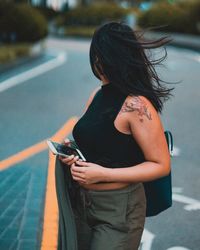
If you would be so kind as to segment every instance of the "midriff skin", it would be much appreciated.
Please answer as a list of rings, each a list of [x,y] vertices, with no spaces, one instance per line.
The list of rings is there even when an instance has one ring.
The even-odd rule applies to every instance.
[[[131,184],[132,183],[123,183],[119,182],[116,182],[112,183],[99,183],[87,184],[79,183],[79,185],[87,189],[94,190],[103,190],[118,189],[125,187]]]

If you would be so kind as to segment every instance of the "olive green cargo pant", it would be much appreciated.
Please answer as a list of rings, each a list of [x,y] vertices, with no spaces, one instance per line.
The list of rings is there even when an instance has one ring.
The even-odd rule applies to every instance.
[[[81,187],[79,192],[80,196],[79,203],[75,211],[75,218],[77,230],[78,248],[80,250],[138,250],[140,243],[144,227],[146,214],[146,200],[144,188],[142,183],[134,183],[124,188],[112,190],[88,190]]]

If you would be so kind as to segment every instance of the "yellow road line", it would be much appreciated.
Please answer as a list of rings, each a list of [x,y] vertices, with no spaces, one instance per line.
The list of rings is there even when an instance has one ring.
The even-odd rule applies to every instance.
[[[56,133],[55,135],[51,137],[51,139],[57,141],[57,142],[61,142],[69,133],[71,133],[72,130],[74,126],[78,119],[78,117],[71,117]]]
[[[46,141],[45,140],[43,141],[38,143],[30,147],[29,147],[22,151],[17,153],[18,154],[13,155],[8,158],[4,160],[0,161],[0,170],[3,170],[14,165],[15,165],[20,162],[32,156],[33,155],[38,153],[46,149],[47,147]]]
[[[43,151],[48,148],[47,143],[46,145],[46,140],[44,140],[19,152],[1,161],[0,162],[0,170],[3,170],[14,165],[34,155]],[[72,117],[71,119],[67,121],[61,129],[51,138],[49,138],[53,140],[57,139],[59,141],[63,139],[68,132],[72,125],[73,127],[74,122],[77,121],[77,117]],[[58,135],[58,136],[55,135],[59,134]]]
[[[58,230],[58,209],[56,192],[55,185],[55,173],[54,175],[55,158],[50,151],[49,153],[49,157],[48,176],[46,190],[45,202],[44,217],[42,235],[41,246],[41,250],[47,250],[55,249],[57,248]]]
[[[55,157],[49,151],[49,161],[48,172],[47,183],[45,200],[44,219],[43,228],[43,232],[41,244],[41,250],[56,250],[57,248],[58,230],[58,209],[56,192],[55,183]],[[71,131],[77,120],[73,118],[60,129],[51,139],[57,141],[55,142],[59,142],[63,140]]]

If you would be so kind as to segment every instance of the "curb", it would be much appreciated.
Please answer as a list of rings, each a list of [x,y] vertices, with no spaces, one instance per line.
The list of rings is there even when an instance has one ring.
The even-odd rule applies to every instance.
[[[155,32],[147,32],[144,34],[144,38],[147,40],[151,40],[160,38],[164,36],[169,36],[167,37],[174,39],[168,44],[176,47],[184,48],[192,50],[199,51],[200,53],[200,36],[196,35],[183,34],[177,33],[156,32]]]
[[[12,62],[6,63],[2,65],[1,64],[0,73],[3,73],[11,69],[16,67],[27,63],[32,61],[33,60],[38,58],[43,54],[45,47],[45,39],[42,40],[33,44],[28,55],[17,59]]]
[[[164,36],[168,36],[168,37],[173,39],[170,43],[169,45],[171,45],[175,47],[184,48],[197,51],[200,51],[200,35],[194,35],[177,33],[157,32],[152,32],[148,31],[144,33],[144,38],[147,40],[151,40],[158,39]],[[81,37],[68,35],[68,36],[63,34],[61,31],[54,31],[53,33],[51,29],[50,36],[52,37],[56,37],[62,39],[73,39],[89,41],[91,40],[91,37]]]

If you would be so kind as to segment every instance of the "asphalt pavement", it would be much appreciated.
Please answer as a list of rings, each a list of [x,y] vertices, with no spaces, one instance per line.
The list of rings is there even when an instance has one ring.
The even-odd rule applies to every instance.
[[[59,39],[51,37],[47,39],[47,49],[40,58],[6,71],[0,75],[0,136],[1,140],[0,157],[0,250],[12,249],[21,250],[56,249],[56,236],[48,246],[45,240],[45,233],[50,230],[43,225],[44,221],[48,224],[48,211],[52,211],[51,206],[47,204],[56,202],[55,197],[50,200],[46,199],[49,188],[53,185],[50,181],[53,177],[53,173],[49,170],[52,165],[52,159],[45,144],[46,139],[58,135],[58,131],[65,131],[57,137],[60,141],[66,136],[73,139],[70,132],[73,126],[70,119],[80,117],[83,112],[86,102],[90,94],[101,82],[93,76],[89,63],[89,50],[90,40]],[[169,46],[167,47],[168,57],[163,67],[157,69],[162,79],[173,82],[182,81],[178,84],[172,84],[175,88],[173,97],[166,102],[161,118],[165,129],[173,132],[175,148],[172,160],[173,206],[155,217],[147,218],[141,244],[140,250],[200,250],[200,244],[200,167],[199,153],[200,143],[199,125],[200,121],[199,107],[200,95],[200,53],[186,49]],[[162,51],[157,49],[156,56],[161,55]]]

